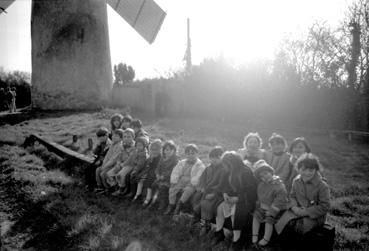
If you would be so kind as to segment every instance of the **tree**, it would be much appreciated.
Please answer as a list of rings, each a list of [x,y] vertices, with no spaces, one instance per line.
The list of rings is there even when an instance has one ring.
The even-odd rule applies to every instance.
[[[122,85],[127,84],[132,82],[135,77],[135,72],[132,66],[126,65],[128,64],[119,63],[118,65],[114,65],[114,85]]]

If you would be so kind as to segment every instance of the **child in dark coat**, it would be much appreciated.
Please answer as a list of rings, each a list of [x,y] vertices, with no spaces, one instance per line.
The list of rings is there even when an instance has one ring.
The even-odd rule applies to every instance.
[[[153,184],[153,189],[155,192],[149,207],[153,207],[159,199],[160,202],[159,209],[160,210],[164,209],[167,205],[168,201],[168,193],[170,185],[170,176],[173,169],[178,163],[177,148],[175,144],[172,140],[164,142],[162,149],[162,155],[157,168],[156,167],[155,173],[156,179]]]
[[[258,240],[260,224],[265,222],[264,237],[257,243],[261,246],[266,246],[269,242],[272,235],[274,225],[276,221],[281,214],[287,207],[288,202],[286,189],[283,183],[279,177],[274,175],[274,169],[270,166],[263,160],[260,160],[254,164],[256,169],[254,174],[257,179],[261,181],[258,185],[257,191],[258,199],[255,212],[253,218],[253,230],[252,243],[256,244]]]
[[[223,153],[222,162],[224,169],[221,178],[221,182],[214,190],[223,196],[224,201],[217,207],[216,226],[216,230],[214,234],[214,239],[213,244],[216,244],[224,239],[223,229],[225,220],[226,218],[230,217],[232,222],[233,237],[232,246],[233,250],[242,250],[242,240],[240,240],[241,232],[247,224],[250,217],[252,217],[251,213],[254,211],[257,197],[257,182],[250,168],[244,164],[239,154],[234,151]]]
[[[214,188],[219,184],[221,172],[223,171],[223,167],[221,157],[223,153],[223,149],[218,145],[211,150],[209,154],[210,164],[204,171],[201,176],[199,184],[201,196],[200,207],[193,210],[197,213],[201,214],[200,226],[201,224],[200,237],[207,233],[210,228],[210,221],[214,219],[216,215],[216,210],[218,205],[222,202],[223,198],[221,195],[217,194]],[[200,211],[198,213],[196,209]]]
[[[93,151],[94,157],[95,157],[94,161],[91,165],[86,168],[85,173],[85,181],[88,189],[92,189],[96,187],[96,180],[95,176],[96,172],[96,169],[101,166],[104,158],[109,149],[109,148],[112,143],[108,137],[108,129],[104,127],[102,127],[96,132],[97,140],[98,138],[98,143]]]

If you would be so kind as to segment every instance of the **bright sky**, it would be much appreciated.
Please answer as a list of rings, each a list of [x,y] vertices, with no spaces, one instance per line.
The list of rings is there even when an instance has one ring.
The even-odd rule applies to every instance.
[[[180,69],[184,67],[183,59],[186,48],[186,20],[188,16],[191,21],[192,56],[194,65],[200,63],[204,58],[222,55],[236,64],[260,58],[271,58],[282,37],[287,34],[300,35],[316,20],[327,21],[329,25],[336,26],[342,20],[347,7],[353,0],[234,0],[155,0],[168,14],[155,41],[151,46],[119,16],[112,8],[108,7],[108,16],[112,64],[125,63],[132,65],[136,72],[136,77],[140,79],[155,76],[164,75],[171,71]],[[16,0],[7,10],[8,14],[0,14],[0,66],[7,70],[21,70],[31,72],[31,49],[30,28],[31,0]]]

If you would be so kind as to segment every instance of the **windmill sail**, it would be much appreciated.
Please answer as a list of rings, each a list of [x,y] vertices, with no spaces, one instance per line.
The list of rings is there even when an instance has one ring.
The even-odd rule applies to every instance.
[[[6,13],[5,9],[6,10],[15,0],[0,0],[0,14],[4,13],[2,12]]]
[[[107,0],[107,3],[140,34],[149,44],[153,43],[160,29],[166,15],[166,13],[152,0]]]

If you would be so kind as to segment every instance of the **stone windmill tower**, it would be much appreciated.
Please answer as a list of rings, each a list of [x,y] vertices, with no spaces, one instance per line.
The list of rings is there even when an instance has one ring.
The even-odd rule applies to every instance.
[[[117,11],[138,33],[150,43],[154,41],[166,14],[153,0],[46,0],[33,0],[32,4],[31,25],[32,53],[32,101],[34,107],[49,110],[80,109],[90,109],[99,107],[109,100],[110,92],[112,85],[112,71],[110,53],[107,14],[107,4]],[[15,0],[0,0],[0,15]]]

